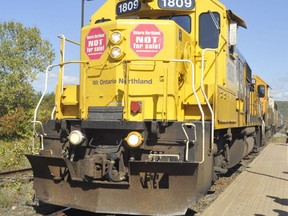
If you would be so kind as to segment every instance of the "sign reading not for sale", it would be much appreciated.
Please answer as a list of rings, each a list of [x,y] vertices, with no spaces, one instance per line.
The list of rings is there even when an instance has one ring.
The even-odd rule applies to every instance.
[[[106,49],[107,45],[106,40],[106,35],[102,28],[100,27],[96,27],[98,28],[92,28],[88,33],[85,39],[85,52],[91,61],[92,60],[93,60],[101,58],[102,55]]]
[[[140,57],[153,57],[159,53],[163,47],[164,40],[163,33],[156,25],[152,24],[139,24],[135,29],[131,31],[130,36],[130,48]]]

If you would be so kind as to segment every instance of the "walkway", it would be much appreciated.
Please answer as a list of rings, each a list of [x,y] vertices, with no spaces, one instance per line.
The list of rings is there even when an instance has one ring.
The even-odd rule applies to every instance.
[[[258,156],[250,165],[246,170],[241,173],[235,180],[200,216],[279,216],[288,216],[288,143],[269,143]]]

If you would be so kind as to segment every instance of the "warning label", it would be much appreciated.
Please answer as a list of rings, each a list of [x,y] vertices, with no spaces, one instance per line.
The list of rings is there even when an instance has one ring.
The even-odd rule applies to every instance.
[[[163,47],[163,32],[160,31],[156,25],[152,24],[139,24],[130,34],[130,48],[135,51],[138,56],[141,57],[153,57],[160,52],[160,51]]]
[[[101,58],[102,55],[106,49],[107,45],[106,44],[106,35],[102,28],[101,27],[97,27],[90,30],[85,39],[85,52],[89,58],[89,59],[93,60]]]

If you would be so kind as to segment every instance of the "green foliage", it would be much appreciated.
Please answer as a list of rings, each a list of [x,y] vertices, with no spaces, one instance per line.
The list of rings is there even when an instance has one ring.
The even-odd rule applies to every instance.
[[[35,93],[34,89],[33,89],[31,84],[27,81],[20,81],[17,76],[16,74],[11,73],[4,75],[0,75],[0,116],[13,113],[19,108],[23,108],[25,110],[29,110],[34,107],[35,107],[35,99],[36,101]]]
[[[0,141],[0,171],[12,170],[30,166],[28,161],[24,154],[25,153],[31,152],[31,141],[27,139],[27,140],[8,142],[4,141]]]
[[[38,120],[44,123],[45,122],[46,122],[51,118],[51,114],[53,109],[55,105],[55,93],[53,92],[45,95],[41,104],[40,107],[37,117]],[[41,95],[39,93],[39,99]]]
[[[30,28],[25,27],[20,23],[16,23],[12,21],[0,23],[0,139],[9,139],[27,137],[31,131],[31,123],[34,109],[38,100],[38,96],[33,88],[31,83],[36,77],[37,73],[44,71],[47,66],[51,64],[54,58],[55,54],[51,44],[46,40],[42,40],[40,30],[36,27]]]
[[[25,112],[24,108],[19,108],[21,109],[18,109],[13,112],[11,112],[2,116],[0,116],[0,137],[5,140],[11,140],[18,137],[25,138],[31,137],[31,123],[32,115],[31,111],[29,112]]]
[[[279,110],[282,115],[283,113],[284,118],[287,119],[288,119],[288,101],[275,101],[276,105],[277,103],[278,109]]]
[[[27,205],[28,202],[31,202],[32,199],[34,194],[32,188],[32,184],[22,183],[16,180],[17,181],[13,182],[3,183],[0,187],[0,208],[3,209],[11,209],[12,206],[19,204],[23,206]]]
[[[6,183],[2,185],[1,184],[0,191],[0,207],[3,208],[11,208],[16,201],[17,200],[17,196],[19,193],[19,184],[18,182],[16,183]]]
[[[41,34],[39,29],[35,27],[31,28],[24,27],[23,24],[11,21],[9,22],[0,23],[0,51],[1,55],[0,66],[1,75],[14,74],[18,76],[19,81],[27,81],[35,79],[38,72],[44,71],[47,65],[51,64],[53,60],[55,55],[51,45],[48,41],[41,38]]]

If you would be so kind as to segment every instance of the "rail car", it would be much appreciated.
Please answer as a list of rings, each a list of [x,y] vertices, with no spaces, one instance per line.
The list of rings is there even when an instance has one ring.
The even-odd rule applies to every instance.
[[[278,107],[274,100],[271,96],[271,91],[270,93],[271,88],[266,81],[265,81],[257,75],[253,75],[253,83],[254,87],[257,92],[260,104],[261,116],[261,117],[263,124],[262,126],[263,130],[262,132],[264,141],[266,140],[275,134],[284,124],[284,116],[278,111]]]
[[[44,124],[36,120],[41,99],[36,107],[33,124],[35,137],[33,145],[35,153],[27,155],[34,171],[34,187],[37,198],[46,203],[54,204],[102,213],[134,214],[139,215],[165,215],[184,214],[191,204],[208,191],[215,177],[233,167],[254,148],[262,147],[264,133],[262,129],[268,125],[263,118],[262,106],[259,95],[261,91],[260,83],[255,84],[250,67],[237,48],[237,29],[241,27],[246,28],[245,21],[229,10],[218,0],[107,0],[105,4],[91,16],[90,23],[82,28],[80,46],[81,56],[79,61],[64,61],[65,41],[77,44],[61,35],[61,57],[59,65],[52,65],[47,68],[46,78],[50,69],[56,66],[60,66],[58,82],[56,88],[55,107],[49,121]],[[78,85],[66,85],[63,81],[65,64],[80,64],[80,81]]]

